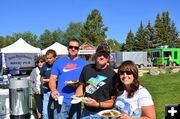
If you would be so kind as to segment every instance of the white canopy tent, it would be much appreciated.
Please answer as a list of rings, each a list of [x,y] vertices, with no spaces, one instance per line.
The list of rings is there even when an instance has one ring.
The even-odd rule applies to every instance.
[[[42,50],[42,54],[45,55],[48,50],[51,49],[55,50],[58,56],[59,55],[68,55],[68,52],[67,47],[57,42],[55,42],[55,43],[48,47]]]
[[[12,44],[8,46],[1,49],[2,57],[3,67],[34,67],[35,65],[34,61],[35,57],[41,54],[41,49],[39,48],[35,48],[37,47],[32,46],[25,41],[21,38]]]
[[[41,53],[41,49],[39,48],[35,48],[37,47],[32,46],[25,41],[21,38],[12,44],[8,46],[1,49],[1,52],[5,54],[6,53]]]

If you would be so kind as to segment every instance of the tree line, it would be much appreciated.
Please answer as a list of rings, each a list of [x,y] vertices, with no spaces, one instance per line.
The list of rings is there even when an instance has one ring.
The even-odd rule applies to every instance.
[[[147,26],[144,26],[141,20],[140,25],[136,33],[134,34],[130,28],[130,30],[126,38],[126,43],[124,44],[122,44],[122,49],[120,50],[131,51],[140,51],[147,50],[151,48],[156,48],[158,47],[167,45],[168,47],[172,47],[177,48],[175,47],[180,47],[180,42],[179,33],[176,28],[174,21],[171,20],[168,11],[164,11],[161,16],[158,12],[156,19],[154,25],[153,24],[152,26],[150,21],[148,21]]]
[[[180,44],[179,33],[178,33],[174,22],[170,19],[169,14],[167,11],[162,13],[162,17],[158,12],[155,22],[154,26],[151,25],[150,20],[145,28],[141,20],[140,25],[136,33],[134,34],[130,28],[130,30],[125,40],[125,43],[120,44],[117,40],[124,40],[122,39],[107,39],[106,32],[108,31],[108,27],[106,27],[103,23],[103,18],[100,13],[97,9],[94,9],[87,17],[85,23],[77,22],[79,23],[70,22],[68,28],[64,31],[63,31],[59,28],[53,31],[46,29],[44,31],[39,37],[35,34],[29,31],[22,33],[13,33],[12,36],[8,35],[4,37],[0,35],[0,48],[7,46],[13,43],[20,38],[23,38],[25,41],[34,46],[43,49],[51,45],[56,42],[58,42],[64,45],[66,45],[69,40],[73,38],[79,39],[78,40],[82,43],[86,43],[91,45],[96,46],[100,43],[108,43],[113,51],[139,51],[146,50],[150,48],[153,48],[158,47],[163,45],[167,45],[170,47],[180,47]]]

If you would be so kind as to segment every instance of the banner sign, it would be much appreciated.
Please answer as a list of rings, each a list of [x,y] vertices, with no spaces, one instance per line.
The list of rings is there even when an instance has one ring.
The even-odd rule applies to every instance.
[[[96,50],[96,48],[95,47],[90,45],[84,45],[86,44],[82,45],[81,44],[80,49],[78,54],[94,54]]]
[[[110,61],[112,61],[116,62],[116,53],[111,53],[110,56]]]
[[[37,55],[38,54],[31,53],[25,54],[27,53],[21,53],[17,54],[11,53],[13,54],[9,53],[7,54],[5,54],[5,59],[6,67],[20,67],[18,68],[22,67],[20,68],[27,67],[35,67],[35,62],[34,60]]]
[[[95,50],[97,49],[93,46],[89,45],[81,45],[80,48],[80,50]]]

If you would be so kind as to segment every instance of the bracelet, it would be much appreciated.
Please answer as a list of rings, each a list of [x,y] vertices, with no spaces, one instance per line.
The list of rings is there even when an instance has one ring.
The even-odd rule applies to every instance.
[[[100,107],[100,104],[101,103],[97,102],[98,104],[97,109],[101,108]]]
[[[97,108],[99,109],[101,106],[100,102],[98,102],[98,104]]]
[[[99,108],[101,108],[101,103],[99,101]]]

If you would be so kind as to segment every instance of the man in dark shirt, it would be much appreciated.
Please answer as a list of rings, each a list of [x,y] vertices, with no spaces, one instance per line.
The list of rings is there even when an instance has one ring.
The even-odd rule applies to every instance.
[[[84,108],[82,116],[82,119],[94,117],[97,118],[101,118],[96,114],[100,111],[106,109],[110,109],[112,108],[114,103],[114,99],[113,86],[116,74],[113,69],[109,66],[110,50],[109,46],[106,44],[100,44],[97,48],[95,56],[95,64],[90,64],[84,67],[80,77],[80,84],[76,91],[76,92],[74,96],[80,97],[78,96],[82,96],[86,97],[81,101],[84,103]]]
[[[40,78],[42,86],[44,90],[43,101],[43,119],[49,119],[50,115],[50,107],[53,101],[53,100],[50,94],[49,83],[49,81],[48,81],[50,77],[51,71],[51,69],[56,58],[56,53],[55,51],[50,49],[50,51],[49,49],[46,53],[46,56],[47,62],[45,63],[44,64],[40,71],[41,78]]]

